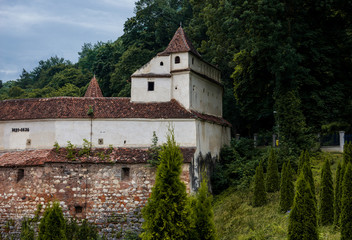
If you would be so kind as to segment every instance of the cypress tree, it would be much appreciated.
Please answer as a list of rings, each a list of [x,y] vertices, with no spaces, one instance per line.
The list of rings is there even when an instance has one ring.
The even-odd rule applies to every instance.
[[[263,206],[266,202],[266,194],[264,180],[264,176],[262,164],[260,163],[258,167],[256,168],[256,172],[254,178],[254,187],[253,206],[256,207]]]
[[[342,190],[341,211],[341,223],[340,221],[341,229],[341,240],[347,240],[351,239],[352,235],[352,213],[351,215],[352,209],[352,167],[351,163],[348,163],[342,184]]]
[[[315,187],[314,180],[311,168],[311,166],[309,158],[307,159],[309,160],[305,159],[305,164],[304,162],[303,168],[302,170],[305,178],[308,182],[310,185],[311,190],[314,197],[315,199]]]
[[[333,223],[334,219],[334,210],[333,206],[334,200],[334,195],[332,175],[330,167],[330,160],[326,159],[322,169],[321,175],[320,202],[319,211],[319,215],[320,223],[323,225],[329,225]]]
[[[300,155],[298,163],[298,169],[297,173],[300,174],[300,170],[301,171],[303,167],[303,164],[305,161],[304,162],[305,158],[305,151],[303,150]]]
[[[267,172],[266,181],[266,188],[267,192],[275,192],[279,190],[279,175],[277,161],[275,153],[273,149],[274,148],[271,148],[268,160]]]
[[[51,207],[47,207],[41,220],[39,225],[39,229],[38,240],[66,240],[66,234],[65,236],[66,227],[65,220],[63,216],[62,210],[59,204],[60,203],[54,202]]]
[[[280,191],[280,200],[279,204],[281,213],[282,212],[286,212],[291,209],[293,203],[294,195],[294,186],[292,180],[292,174],[290,162],[286,162],[288,163],[284,163],[282,170],[281,178]]]
[[[343,159],[346,164],[347,165],[350,161],[352,164],[352,143],[350,142],[348,142],[344,144]]]
[[[335,187],[334,192],[335,190],[334,203],[334,224],[335,226],[339,226],[339,222],[341,209],[341,183],[342,185],[341,178],[341,169],[342,171],[341,163],[339,162],[337,167],[336,174],[336,180]]]
[[[197,233],[197,237],[194,237],[194,239],[205,240],[217,240],[216,233],[212,203],[212,196],[208,190],[208,186],[206,178],[206,175],[203,175],[203,179],[196,195],[196,200],[194,208],[195,218],[195,229]]]
[[[297,180],[296,189],[293,206],[289,216],[288,237],[289,240],[318,240],[316,204],[314,196],[311,190],[309,182],[305,178],[303,171]]]
[[[192,228],[190,219],[191,213],[188,201],[185,184],[180,180],[181,168],[183,161],[182,153],[176,143],[174,137],[173,130],[169,130],[169,134],[167,136],[167,143],[162,148],[160,152],[160,163],[157,169],[155,184],[147,204],[142,211],[143,217],[145,221],[142,226],[144,230],[142,234],[142,239],[176,239],[188,239]]]

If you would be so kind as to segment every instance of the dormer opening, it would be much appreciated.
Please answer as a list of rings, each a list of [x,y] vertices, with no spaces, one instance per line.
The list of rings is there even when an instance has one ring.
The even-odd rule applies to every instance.
[[[180,58],[181,57],[177,56],[175,58],[175,64],[179,64],[180,62]]]
[[[150,81],[148,83],[148,91],[154,91],[155,83]]]

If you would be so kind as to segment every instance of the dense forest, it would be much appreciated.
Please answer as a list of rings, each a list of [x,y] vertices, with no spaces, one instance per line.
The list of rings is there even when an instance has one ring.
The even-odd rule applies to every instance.
[[[59,96],[83,96],[93,73],[97,77],[104,96],[124,97],[129,96],[130,88],[129,78],[132,73],[165,48],[181,23],[192,42],[205,60],[221,68],[224,90],[224,117],[232,123],[234,132],[244,135],[275,130],[280,126],[280,135],[292,144],[300,144],[299,136],[318,132],[350,129],[352,116],[352,20],[352,2],[345,0],[285,0],[140,0],[135,3],[135,15],[127,20],[124,25],[124,34],[114,41],[83,44],[78,62],[74,63],[56,56],[40,61],[37,67],[28,71],[24,69],[18,80],[0,82],[0,99],[52,97]]]

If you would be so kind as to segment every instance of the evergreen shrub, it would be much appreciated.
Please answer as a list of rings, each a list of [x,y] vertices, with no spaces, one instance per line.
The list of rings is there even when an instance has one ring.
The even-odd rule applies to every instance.
[[[282,212],[286,212],[290,210],[292,206],[294,197],[294,188],[292,172],[290,161],[286,163],[284,163],[282,170],[280,188],[280,199],[279,203],[280,211]]]
[[[348,162],[346,169],[346,170],[342,184],[342,189],[341,210],[340,225],[341,227],[341,240],[350,240],[352,236],[352,213],[351,215],[352,209],[352,164]]]
[[[53,202],[52,206],[48,206],[45,210],[45,211],[39,225],[39,229],[38,240],[65,240],[67,239],[65,234],[66,228],[65,220],[63,215],[62,210],[58,202]]]
[[[330,167],[330,162],[327,158],[324,163],[321,174],[320,195],[319,193],[320,198],[319,211],[319,219],[321,224],[324,225],[329,225],[333,223],[334,219],[334,193],[332,175]]]
[[[253,206],[255,207],[259,207],[265,205],[267,200],[266,197],[265,185],[264,180],[264,176],[262,164],[260,164],[256,169],[256,173],[254,177],[254,185],[253,202]]]
[[[273,148],[271,148],[268,160],[267,170],[266,181],[266,188],[267,192],[275,192],[279,190],[280,186],[278,167],[277,162],[277,158]]]
[[[196,199],[193,211],[194,211],[195,225],[195,230],[196,236],[194,236],[194,239],[203,240],[215,240],[217,239],[215,226],[214,221],[214,215],[212,205],[212,195],[209,193],[207,180],[205,174],[203,174],[203,179],[196,195]]]
[[[142,226],[144,231],[141,235],[143,239],[176,239],[189,239],[191,238],[190,234],[192,230],[191,217],[191,211],[186,191],[186,186],[180,179],[181,171],[182,171],[181,167],[183,163],[183,157],[181,152],[175,141],[173,130],[169,130],[169,134],[167,136],[167,143],[163,145],[160,154],[160,163],[157,169],[155,183],[151,195],[142,211],[143,217],[145,221]]]
[[[309,183],[305,178],[305,177],[302,171],[296,183],[296,191],[293,206],[289,216],[288,235],[288,240],[316,240],[320,237],[318,235],[317,224],[317,215],[316,202]]]

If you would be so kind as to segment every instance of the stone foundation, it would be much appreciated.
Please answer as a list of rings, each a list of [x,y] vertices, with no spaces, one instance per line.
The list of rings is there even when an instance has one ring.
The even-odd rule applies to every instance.
[[[20,229],[20,222],[25,217],[32,218],[39,204],[44,208],[52,201],[59,201],[65,217],[70,218],[85,219],[94,224],[100,229],[100,233],[106,235],[109,239],[117,238],[123,232],[129,230],[140,232],[142,221],[141,210],[149,198],[155,179],[155,168],[151,168],[148,164],[95,163],[65,162],[67,163],[46,163],[40,166],[0,167],[0,225],[3,235],[7,236],[12,235],[17,239]],[[181,178],[186,183],[188,192],[190,192],[190,163],[184,163]]]

